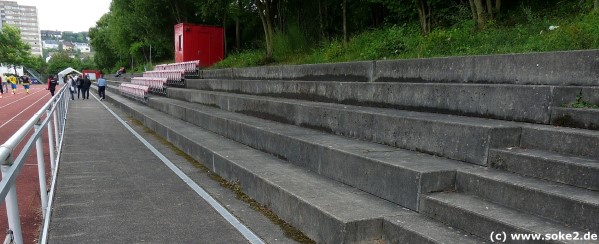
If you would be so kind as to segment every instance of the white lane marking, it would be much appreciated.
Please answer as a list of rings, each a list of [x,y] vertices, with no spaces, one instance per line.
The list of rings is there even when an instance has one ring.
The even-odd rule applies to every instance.
[[[7,107],[22,100],[27,98],[27,96],[25,96],[16,100],[6,104],[2,106],[0,106],[0,109]],[[5,95],[3,95],[3,98],[9,96],[13,96],[13,95],[5,92]],[[37,91],[29,94],[35,94],[43,91],[44,90],[41,90]],[[14,95],[15,96],[18,96],[18,93]],[[45,95],[41,97],[45,97]],[[31,88],[30,90],[32,90]]]
[[[19,113],[14,116],[7,121],[1,125],[0,124],[0,128],[4,127],[6,125],[23,113],[25,112],[30,108],[42,100],[45,96],[44,96],[42,97],[41,97],[37,100],[31,104],[31,105],[24,109]]]

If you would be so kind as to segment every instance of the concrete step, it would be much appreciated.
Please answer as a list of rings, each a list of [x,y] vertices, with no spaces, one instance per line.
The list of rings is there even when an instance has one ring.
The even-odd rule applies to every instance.
[[[586,129],[599,130],[599,109],[583,108],[571,108],[569,105],[575,104],[579,97],[581,100],[591,104],[599,105],[599,86],[558,86],[553,89],[553,99],[551,111],[551,120],[553,125]]]
[[[460,193],[437,193],[424,196],[422,202],[421,213],[431,217],[449,225],[457,227],[491,242],[520,243],[524,241],[515,241],[510,238],[510,234],[539,234],[543,236],[547,234],[570,233],[581,233],[580,238],[586,231],[570,227],[542,218],[496,204],[471,195]],[[497,234],[504,234],[508,236],[504,241],[501,236],[497,239]],[[538,243],[552,243],[549,241],[539,241]]]
[[[569,127],[577,128],[581,128],[595,130],[599,130],[599,109],[583,108],[570,108],[556,107],[551,109],[551,116],[553,125]]]
[[[387,82],[366,83],[362,82],[335,82],[284,80],[249,80],[201,79],[187,80],[187,88],[205,90],[286,98],[364,106],[368,106],[427,112],[431,112],[530,122],[548,124],[550,120],[551,92],[551,86],[529,85],[438,83],[409,83]]]
[[[423,193],[443,190],[454,187],[455,170],[464,167],[473,167],[473,165],[456,161],[374,143],[357,140],[309,129],[262,119],[198,104],[162,97],[152,97],[149,101],[149,106],[165,113],[254,148],[270,153],[322,175],[358,188],[413,210],[417,210],[419,195]]]
[[[479,167],[459,170],[456,179],[457,191],[477,196],[504,206],[557,221],[576,228],[592,230],[599,230],[599,192],[554,182],[532,178],[499,170]]]
[[[109,101],[160,135],[222,177],[229,181],[238,183],[243,191],[255,200],[266,206],[284,220],[302,231],[318,243],[375,243],[380,240],[389,240],[397,238],[403,238],[411,243],[480,243],[481,240],[445,226],[436,221],[424,217],[417,213],[344,184],[327,178],[263,152],[258,151],[148,107],[109,93]],[[396,237],[398,232],[409,233],[409,236]]]
[[[537,149],[551,151],[563,154],[568,154],[574,156],[584,157],[596,160],[599,160],[599,131],[580,129],[560,127],[545,125],[522,124],[522,133],[520,147],[525,148]]]
[[[506,148],[504,149],[491,149],[489,153],[489,166],[495,168],[529,176],[562,183],[592,190],[599,191],[599,161],[587,158],[575,157],[570,156],[543,150],[516,148]]]
[[[425,243],[429,244],[438,243],[485,243],[483,239],[456,228],[444,224],[440,222],[427,217],[422,214],[405,214],[395,216],[385,217],[383,223],[383,234],[385,243]],[[422,235],[423,232],[427,233],[426,235]]]
[[[268,97],[186,89],[177,89],[173,88],[168,91],[168,97],[180,100],[218,107],[222,109],[309,128],[313,128],[332,133],[358,139],[431,154],[486,166],[488,149],[492,147],[517,146],[519,142],[520,129],[515,123],[495,120],[448,115],[356,106]]]
[[[577,51],[494,55],[409,59],[348,62],[336,63],[272,66],[202,70],[202,78],[245,79],[263,80],[268,79],[291,80],[343,81],[370,82],[428,82],[451,83],[485,83],[566,85],[579,86],[594,86],[599,85],[596,72],[598,51],[594,50]]]

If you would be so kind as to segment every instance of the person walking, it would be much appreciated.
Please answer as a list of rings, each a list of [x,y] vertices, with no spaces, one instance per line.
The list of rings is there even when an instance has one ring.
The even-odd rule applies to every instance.
[[[84,77],[82,74],[81,77],[80,75],[76,81],[77,96],[79,100],[80,96],[81,94],[82,96],[83,89]],[[84,95],[83,98],[85,98]]]
[[[8,81],[7,77],[3,74],[1,76],[0,90],[2,90],[2,94],[9,91],[8,88]]]
[[[79,75],[75,74],[73,74],[71,78],[72,78],[72,85],[75,89],[75,93],[77,90],[77,85],[79,77]]]
[[[26,94],[29,94],[29,92],[31,81],[28,75],[24,74],[21,78],[22,82],[22,84],[26,92]]]
[[[51,94],[51,96],[54,96],[55,90],[59,80],[55,79],[51,74],[48,79],[48,86],[47,90],[49,90]]]
[[[75,86],[76,86],[75,81],[71,75],[69,75],[67,80],[68,88],[69,86],[69,91],[71,98],[71,100],[74,100]]]
[[[83,99],[89,99],[89,90],[91,86],[91,82],[88,76],[86,75],[83,81],[82,87]]]
[[[16,94],[17,82],[17,78],[12,74],[8,77],[8,81],[11,85],[12,93],[13,95]]]
[[[4,91],[2,85],[0,85],[0,98],[4,97],[3,96]],[[4,82],[5,78],[1,75],[0,76],[0,84]]]
[[[97,81],[98,90],[98,94],[101,100],[105,100],[105,89],[106,91],[107,82],[104,78],[103,74],[100,74],[100,78]]]

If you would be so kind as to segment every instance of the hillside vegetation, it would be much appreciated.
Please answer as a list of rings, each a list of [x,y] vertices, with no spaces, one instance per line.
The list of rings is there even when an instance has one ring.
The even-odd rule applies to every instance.
[[[397,59],[473,55],[520,53],[593,49],[599,49],[599,11],[581,12],[570,13],[565,9],[548,10],[544,12],[534,12],[529,8],[522,6],[503,19],[488,23],[483,29],[478,29],[474,20],[468,19],[459,21],[450,26],[435,28],[426,36],[421,34],[420,26],[414,23],[397,24],[368,30],[351,37],[345,47],[341,39],[334,39],[315,46],[298,33],[276,34],[274,59],[273,64],[299,64],[388,59]],[[231,54],[213,68],[257,66],[264,64],[264,49],[255,49]]]
[[[173,62],[173,25],[182,22],[224,26],[226,38],[226,58],[213,68],[282,64],[291,64],[337,62],[364,60],[435,57],[461,55],[496,54],[587,49],[599,49],[599,0],[522,0],[518,1],[484,0],[319,0],[312,1],[288,0],[113,0],[109,13],[105,14],[90,31],[91,45],[96,52],[95,61],[99,68],[111,73],[118,67],[124,66],[133,71],[148,69],[158,63]]]

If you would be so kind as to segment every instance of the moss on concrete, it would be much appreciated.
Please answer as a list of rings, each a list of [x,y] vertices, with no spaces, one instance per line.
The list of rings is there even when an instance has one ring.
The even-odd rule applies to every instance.
[[[281,228],[286,236],[302,244],[309,244],[316,243],[300,231],[280,218],[271,210],[266,206],[259,203],[244,193],[242,187],[235,182],[231,182],[224,179],[217,174],[213,172],[203,164],[192,157],[149,128],[144,126],[142,122],[129,116],[129,118],[132,124],[143,128],[144,132],[151,135],[161,143],[169,148],[179,156],[183,157],[187,161],[197,168],[206,173],[213,180],[217,182],[222,186],[234,192],[237,198],[245,202],[250,205],[250,207],[264,215]]]

